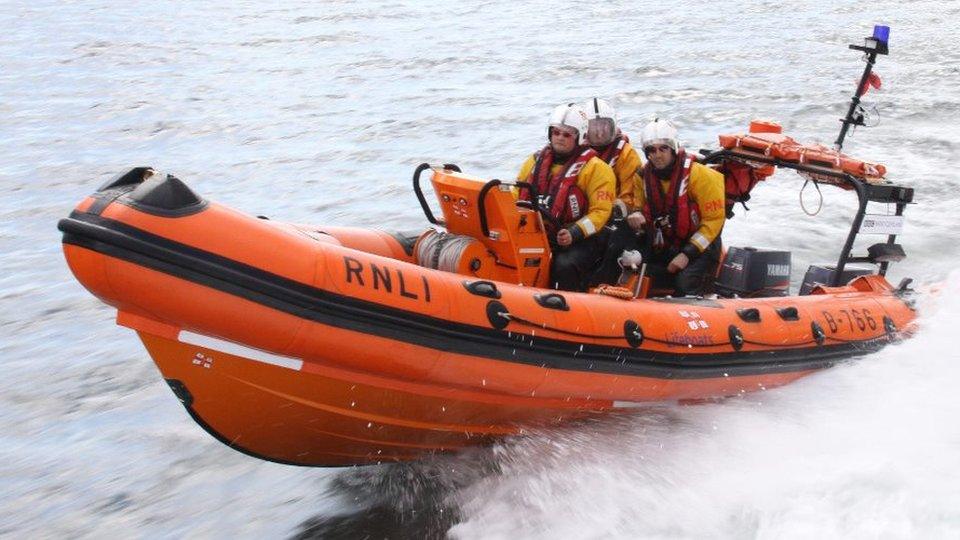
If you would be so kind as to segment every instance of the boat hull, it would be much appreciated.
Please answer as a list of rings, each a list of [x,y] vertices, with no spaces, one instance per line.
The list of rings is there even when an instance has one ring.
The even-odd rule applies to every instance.
[[[329,358],[315,354],[310,361],[275,355],[228,341],[170,328],[165,337],[144,331],[137,332],[167,383],[195,421],[218,440],[239,451],[258,458],[288,464],[316,466],[339,466],[409,460],[489,443],[504,436],[519,435],[532,428],[552,426],[597,413],[633,408],[666,396],[694,398],[727,395],[786,384],[813,371],[783,373],[776,375],[673,382],[638,378],[606,381],[612,385],[606,393],[630,396],[635,402],[596,397],[537,398],[535,391],[523,396],[400,380],[331,367],[342,351],[330,347]],[[475,358],[452,359],[466,370],[490,371],[512,369]],[[156,326],[129,316],[121,316],[122,324],[151,328],[156,333]],[[546,378],[570,378],[568,373],[545,373]],[[564,383],[576,387],[574,379]]]
[[[226,445],[259,458],[298,465],[337,466],[406,460],[483,444],[536,427],[551,426],[588,415],[661,401],[709,399],[776,387],[892,342],[916,315],[881,276],[864,276],[844,287],[820,288],[811,296],[732,300],[674,299],[624,300],[592,294],[562,293],[500,282],[476,289],[477,279],[418,266],[402,243],[386,233],[359,229],[303,227],[258,219],[203,201],[178,186],[154,184],[190,203],[162,210],[145,204],[165,200],[135,183],[102,188],[61,222],[66,260],[78,281],[118,311],[118,324],[135,329],[172,390],[199,424]]]

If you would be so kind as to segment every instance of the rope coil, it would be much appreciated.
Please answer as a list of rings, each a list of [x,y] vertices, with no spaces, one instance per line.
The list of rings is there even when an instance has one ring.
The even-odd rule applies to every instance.
[[[416,259],[421,266],[448,272],[456,273],[463,255],[469,246],[477,240],[469,236],[452,234],[432,230],[425,233],[417,244]]]

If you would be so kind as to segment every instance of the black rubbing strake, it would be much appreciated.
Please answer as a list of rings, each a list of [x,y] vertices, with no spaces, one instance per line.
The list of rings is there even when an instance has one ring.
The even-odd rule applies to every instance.
[[[724,344],[690,346],[645,338],[669,346],[667,351],[623,350],[624,336],[620,333],[608,336],[593,336],[602,344],[594,344],[508,332],[433,317],[312,287],[227,258],[167,239],[110,219],[74,212],[69,219],[60,220],[59,227],[64,233],[64,243],[76,245],[234,295],[318,323],[431,348],[499,360],[573,371],[588,370],[645,377],[695,379],[717,377],[725,373],[741,375],[803,371],[827,367],[844,358],[882,347],[888,341],[874,338],[835,344],[813,351],[807,348],[785,347],[779,349],[733,353],[722,351]],[[710,353],[690,354],[691,347],[711,349]],[[562,328],[553,330],[565,335],[580,335]],[[510,322],[522,322],[515,316],[510,316]]]

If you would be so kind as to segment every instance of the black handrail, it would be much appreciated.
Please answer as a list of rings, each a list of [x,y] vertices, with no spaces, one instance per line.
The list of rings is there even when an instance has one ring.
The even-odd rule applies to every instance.
[[[426,200],[420,187],[420,175],[426,170],[432,168],[429,163],[424,162],[415,169],[413,176],[413,188],[415,193],[427,219],[432,224],[439,224],[431,210]]]
[[[561,228],[561,224],[556,220],[536,202],[538,199],[538,193],[535,186],[531,183],[522,181],[508,182],[503,182],[498,179],[494,179],[487,182],[481,189],[478,195],[478,209],[481,231],[485,237],[489,237],[490,231],[489,231],[485,200],[487,193],[495,187],[502,185],[510,185],[522,189],[529,189],[531,201],[522,200],[516,202],[523,203],[529,202],[532,209],[536,210],[557,228]]]
[[[481,231],[484,237],[489,237],[490,233],[488,226],[485,203],[485,198],[489,190],[502,184],[502,182],[498,179],[492,179],[485,184],[481,189],[478,196],[478,209]]]
[[[422,173],[433,166],[426,162],[419,165],[415,170],[413,174],[413,188],[415,193],[427,219],[431,224],[442,225],[442,222],[436,219],[425,198],[422,190],[420,186],[420,177]],[[460,168],[454,164],[443,164],[442,167],[445,170],[452,170],[456,172],[462,172]]]

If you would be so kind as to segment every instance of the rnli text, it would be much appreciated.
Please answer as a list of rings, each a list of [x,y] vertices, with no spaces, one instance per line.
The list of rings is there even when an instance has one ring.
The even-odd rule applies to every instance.
[[[402,297],[417,300],[421,298],[427,303],[431,300],[429,284],[425,276],[419,276],[423,287],[418,287],[415,280],[410,284],[401,270],[371,263],[365,264],[358,260],[351,257],[344,257],[347,283],[356,283],[361,286],[365,287],[369,286],[376,290],[381,290],[392,294],[396,288],[396,293]]]

